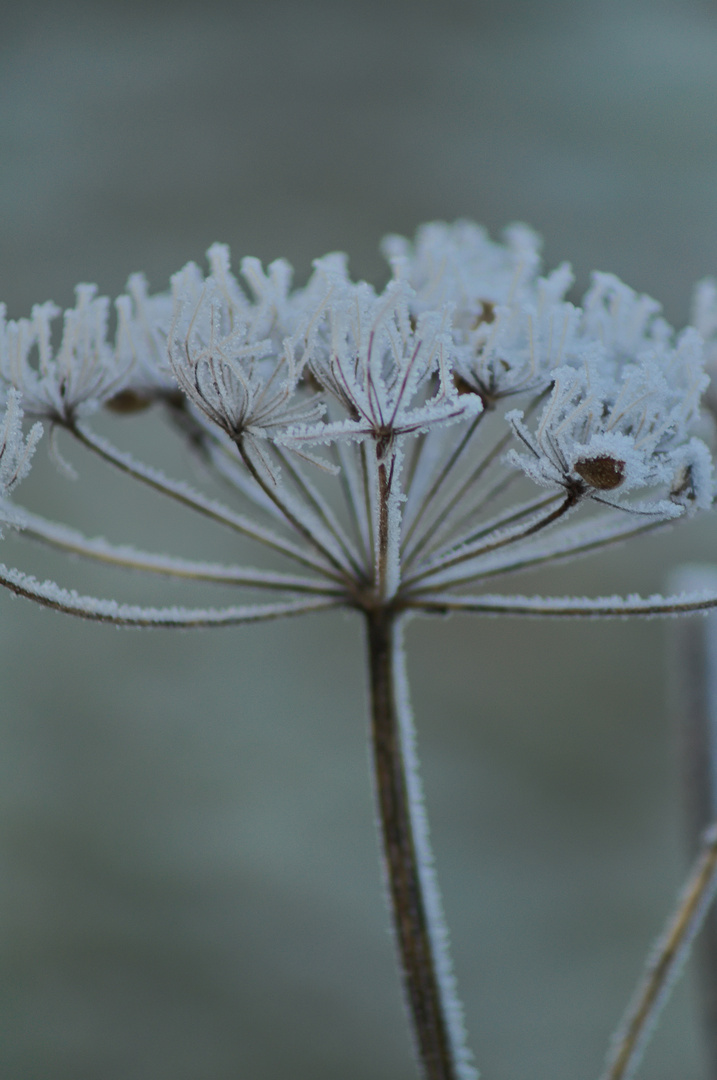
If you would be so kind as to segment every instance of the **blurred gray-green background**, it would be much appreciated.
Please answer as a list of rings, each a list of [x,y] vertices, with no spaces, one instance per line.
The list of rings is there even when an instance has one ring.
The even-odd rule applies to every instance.
[[[381,280],[380,237],[432,219],[476,218],[496,233],[510,220],[526,220],[544,234],[547,264],[570,259],[583,289],[591,269],[611,270],[663,301],[669,319],[685,322],[693,281],[717,270],[717,10],[700,0],[355,2],[88,3],[0,3],[0,288],[12,317],[47,297],[68,304],[77,280],[116,295],[132,270],[145,269],[153,288],[216,240],[228,241],[235,256],[288,257],[303,280],[314,256],[347,249],[355,274]],[[2,887],[0,1076],[15,1080],[407,1080],[414,1075],[378,870],[367,765],[360,625],[341,615],[234,631],[141,634],[85,625],[0,596],[0,830]],[[415,623],[409,631],[410,664],[433,835],[472,1044],[486,1079],[566,1080],[597,1075],[608,1037],[685,871],[675,737],[666,701],[667,627],[660,623],[554,624],[457,620]],[[235,561],[252,554],[68,451],[84,478],[74,485],[52,472],[42,451],[25,491],[28,503],[92,533],[160,550]],[[677,561],[712,557],[717,530],[709,521],[520,583],[531,591],[657,590]],[[643,1068],[651,1080],[695,1080],[704,1075],[689,981],[677,993]],[[7,538],[3,559],[75,587],[127,599],[192,596],[54,558]],[[176,473],[187,468],[183,457],[146,416],[117,427],[115,440]]]

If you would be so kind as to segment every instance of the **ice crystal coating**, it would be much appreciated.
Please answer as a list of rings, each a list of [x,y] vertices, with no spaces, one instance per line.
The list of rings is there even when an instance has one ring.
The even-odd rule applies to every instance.
[[[23,412],[20,403],[20,394],[12,388],[8,393],[6,410],[0,426],[0,492],[3,496],[11,493],[30,470],[31,462],[37,443],[42,434],[42,425],[38,422],[33,425],[27,437],[24,437],[22,428]]]
[[[125,374],[115,393],[106,403],[114,412],[127,413],[140,410],[155,401],[165,399],[176,393],[176,384],[167,357],[167,338],[172,316],[172,303],[170,294],[149,295],[146,278],[140,272],[130,276],[127,283],[127,293],[116,300],[118,322],[117,339],[117,356]]]

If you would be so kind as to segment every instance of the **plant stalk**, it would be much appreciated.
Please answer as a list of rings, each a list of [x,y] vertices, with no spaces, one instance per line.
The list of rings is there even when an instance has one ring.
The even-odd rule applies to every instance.
[[[694,849],[697,839],[710,821],[717,820],[717,684],[714,673],[717,654],[717,615],[711,613],[704,619],[681,620],[673,632],[673,675],[675,707],[679,720],[682,749],[685,797],[690,847]],[[696,952],[699,994],[710,1076],[717,1079],[717,914],[712,908],[707,917]]]
[[[367,613],[367,634],[370,677],[373,762],[388,889],[408,1008],[411,1016],[424,1080],[468,1080],[477,1076],[469,1062],[470,1055],[465,1045],[461,1007],[456,997],[440,903],[429,847],[426,822],[416,765],[411,722],[406,693],[399,619],[390,609],[380,608]]]
[[[703,835],[701,850],[678,900],[677,906],[663,934],[652,951],[644,974],[626,1014],[613,1040],[606,1067],[602,1080],[630,1080],[639,1064],[645,1047],[671,991],[681,972],[696,936],[701,928],[717,889],[717,824],[713,824]]]

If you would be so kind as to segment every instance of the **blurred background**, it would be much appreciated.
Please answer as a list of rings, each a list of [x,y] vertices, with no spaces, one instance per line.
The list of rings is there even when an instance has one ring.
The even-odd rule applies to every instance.
[[[40,3],[0,2],[0,296],[14,317],[47,298],[69,305],[77,280],[116,296],[131,271],[145,270],[154,291],[216,240],[266,260],[286,255],[303,281],[316,255],[346,249],[356,276],[386,279],[377,244],[386,232],[412,233],[421,221],[473,217],[497,234],[508,221],[526,220],[545,236],[546,265],[572,260],[580,295],[592,269],[610,270],[663,302],[668,319],[684,324],[694,281],[717,270],[717,14],[701,0],[501,0],[369,0]],[[382,894],[367,764],[361,628],[356,619],[333,615],[271,626],[199,633],[123,633],[55,615],[0,596],[0,869],[2,876],[0,1073],[7,1080],[406,1080],[415,1076]],[[555,624],[458,619],[413,623],[407,640],[430,817],[471,1042],[485,1078],[565,1080],[598,1074],[607,1043],[686,869],[675,733],[666,698],[669,627],[661,623]],[[83,479],[73,484],[52,471],[42,447],[22,494],[35,509],[113,540],[190,556],[242,561],[236,544],[67,450]],[[709,520],[520,582],[525,591],[658,591],[672,565],[713,558],[717,528]],[[7,537],[2,560],[78,588],[128,600],[193,600],[193,594],[59,560]],[[698,1080],[704,1073],[689,979],[675,996],[643,1067],[652,1080]],[[151,414],[108,428],[117,442],[178,476],[187,463]]]

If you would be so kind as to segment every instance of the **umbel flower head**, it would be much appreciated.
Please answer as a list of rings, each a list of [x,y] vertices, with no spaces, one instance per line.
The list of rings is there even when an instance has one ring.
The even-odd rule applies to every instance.
[[[465,1080],[474,1077],[456,997],[414,761],[399,629],[408,614],[462,612],[565,617],[675,614],[717,607],[717,590],[668,597],[541,597],[491,593],[494,579],[641,535],[713,506],[713,426],[704,410],[717,411],[707,385],[717,359],[717,287],[707,282],[698,291],[692,328],[676,334],[660,315],[659,305],[608,274],[596,274],[581,305],[567,299],[573,277],[567,264],[544,274],[538,238],[525,225],[512,226],[498,243],[471,222],[425,225],[413,241],[391,236],[384,244],[392,276],[383,290],[350,279],[346,257],[335,253],[318,259],[307,285],[294,289],[290,265],[279,259],[264,270],[256,259],[244,258],[235,277],[226,246],[215,244],[208,252],[209,274],[191,263],[173,277],[170,291],[153,294],[137,273],[115,303],[116,325],[110,333],[110,301],[83,285],[58,334],[54,304],[39,304],[28,318],[0,323],[0,520],[60,550],[119,567],[238,590],[239,600],[215,607],[145,607],[81,595],[0,564],[0,586],[49,607],[96,621],[139,627],[227,626],[342,607],[361,614],[367,630],[377,791],[405,982],[426,1077]],[[7,501],[28,468],[41,428],[22,433],[23,410],[125,475],[274,555],[281,565],[271,570],[150,553],[88,536]],[[95,432],[88,420],[103,407],[120,423],[127,412],[164,418],[205,470],[229,490],[226,503],[141,461]]]
[[[508,572],[601,546],[711,506],[715,481],[700,400],[708,384],[703,337],[715,339],[714,288],[702,284],[695,309],[697,327],[676,334],[660,315],[659,305],[608,274],[596,274],[581,306],[565,299],[573,280],[568,266],[543,274],[538,239],[526,226],[511,226],[501,244],[471,223],[424,225],[413,242],[393,236],[384,245],[393,274],[383,292],[350,278],[344,256],[323,256],[306,286],[293,289],[291,267],[279,259],[265,272],[256,259],[242,259],[241,280],[233,275],[227,246],[210,247],[208,276],[191,263],[173,278],[171,293],[151,294],[141,274],[130,277],[127,295],[118,298],[115,337],[108,336],[109,301],[81,285],[75,308],[65,313],[62,339],[53,344],[54,304],[37,305],[30,318],[0,326],[0,385],[16,428],[20,396],[25,414],[45,418],[116,467],[292,561],[313,575],[299,583],[282,573],[269,587],[259,571],[231,572],[244,587],[275,588],[283,580],[286,605],[341,603],[364,609],[390,603],[396,610],[466,608],[514,611],[515,597],[466,596],[464,589]],[[162,403],[193,452],[234,488],[238,505],[228,507],[162,475],[101,439],[87,426],[87,417],[105,404],[118,413]],[[34,518],[34,528],[60,544],[61,528]],[[153,568],[172,574],[173,560],[146,556]],[[91,542],[74,538],[73,547],[97,558]],[[553,612],[554,604],[533,598],[527,608]],[[603,513],[581,513],[588,502]],[[332,493],[325,474],[336,476]]]

